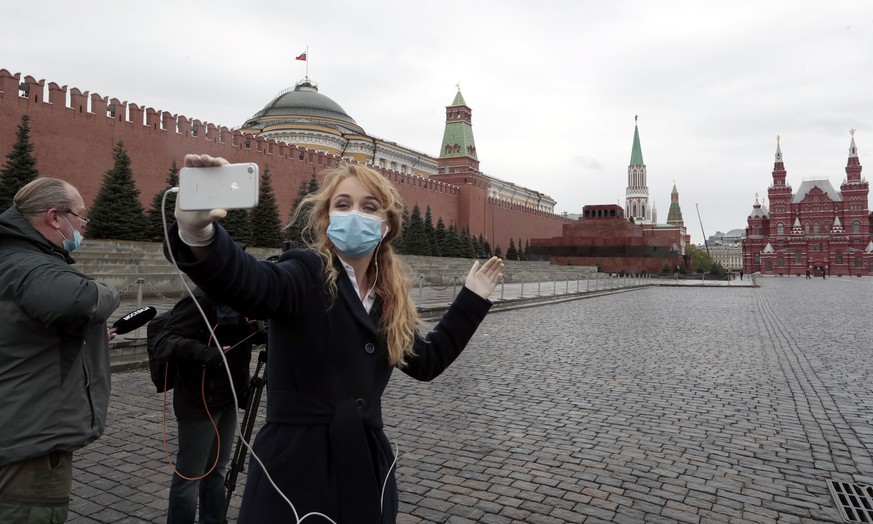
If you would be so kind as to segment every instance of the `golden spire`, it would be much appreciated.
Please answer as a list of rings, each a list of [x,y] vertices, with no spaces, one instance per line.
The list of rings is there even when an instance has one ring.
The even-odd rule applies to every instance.
[[[776,136],[777,144],[781,143],[780,142],[781,136],[777,134]]]
[[[850,130],[850,134],[853,138],[856,131],[856,129],[852,128]]]
[[[459,92],[460,90],[460,81],[458,81],[455,85],[455,86]]]

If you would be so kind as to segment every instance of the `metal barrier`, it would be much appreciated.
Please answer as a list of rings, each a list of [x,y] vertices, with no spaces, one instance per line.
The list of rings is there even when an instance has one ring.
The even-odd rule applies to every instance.
[[[571,294],[570,283],[575,280],[575,293],[586,293],[640,286],[651,284],[650,275],[636,274],[617,275],[580,273],[576,278],[559,279],[565,283],[563,292],[558,291],[558,275],[553,274],[544,279],[533,279],[527,274],[518,275],[508,284],[504,278],[500,283],[499,301]],[[420,308],[426,300],[425,288],[432,292],[441,292],[451,288],[451,301],[458,295],[458,287],[463,285],[463,280],[457,275],[452,277],[447,285],[436,285],[429,283],[423,275],[418,274],[411,280],[411,290],[414,294],[417,287],[417,303]],[[160,292],[145,279],[140,277],[129,283],[119,290],[120,295],[136,290],[136,308],[142,308],[144,293],[147,290],[163,303],[172,306],[178,299],[169,297]],[[536,292],[527,297],[525,287],[536,282]],[[552,284],[551,294],[542,285],[550,280]],[[506,285],[513,286],[518,293],[510,292]],[[585,284],[584,291],[581,285],[584,277]]]
[[[499,283],[499,293],[496,288],[492,300],[498,301],[516,300],[564,295],[626,289],[652,285],[651,275],[641,273],[627,274],[603,274],[593,275],[581,273],[574,278],[561,279],[558,275],[552,274],[545,278],[536,279],[526,274],[516,274],[511,281],[504,280]],[[432,306],[444,306],[446,298],[454,299],[457,295],[457,286],[464,284],[459,276],[454,276],[448,285],[439,285],[429,284],[422,275],[416,275],[412,281],[412,287],[416,289],[417,304],[422,307],[427,299],[425,288],[434,292],[445,291],[450,285],[452,289],[451,297],[441,296],[431,297]],[[537,289],[531,293],[530,286],[535,283]],[[558,282],[564,282],[563,290],[559,290]],[[570,284],[575,281],[575,290],[571,290]],[[552,285],[550,291],[547,286],[550,281]],[[582,286],[583,279],[586,284]]]

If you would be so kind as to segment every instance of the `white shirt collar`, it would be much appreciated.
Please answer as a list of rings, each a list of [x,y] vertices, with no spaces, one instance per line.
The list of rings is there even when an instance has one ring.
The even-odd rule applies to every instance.
[[[356,296],[360,297],[360,289],[356,280],[354,268],[341,259],[339,260],[346,271],[352,283]],[[374,289],[370,289],[366,296],[362,299],[362,303],[368,314],[370,312],[375,301],[376,295]]]

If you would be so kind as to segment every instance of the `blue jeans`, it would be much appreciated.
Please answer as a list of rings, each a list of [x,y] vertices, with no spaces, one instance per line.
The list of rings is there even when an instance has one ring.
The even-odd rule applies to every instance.
[[[225,408],[215,408],[211,412],[220,436],[220,455],[215,469],[207,476],[199,480],[185,480],[174,472],[171,484],[167,524],[191,524],[195,522],[198,500],[200,505],[200,524],[220,524],[226,498],[225,479],[228,464],[235,441],[236,413],[233,404]],[[183,475],[190,478],[202,476],[215,462],[217,442],[215,430],[209,420],[178,420],[178,440],[179,446],[176,462],[176,470]]]

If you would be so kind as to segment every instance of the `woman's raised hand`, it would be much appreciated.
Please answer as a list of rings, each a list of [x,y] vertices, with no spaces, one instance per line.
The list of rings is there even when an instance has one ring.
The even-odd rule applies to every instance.
[[[182,211],[179,206],[180,200],[177,196],[174,214],[179,225],[179,236],[184,243],[194,247],[206,246],[210,244],[214,235],[214,229],[213,222],[226,216],[227,211],[222,209],[214,209],[210,211]],[[228,164],[226,159],[218,157],[212,157],[208,155],[188,154],[184,160],[184,167],[213,167]]]
[[[481,266],[478,261],[474,262],[466,278],[465,287],[474,292],[484,299],[489,297],[497,285],[502,279],[502,271],[504,264],[500,258],[496,257],[492,257]]]

